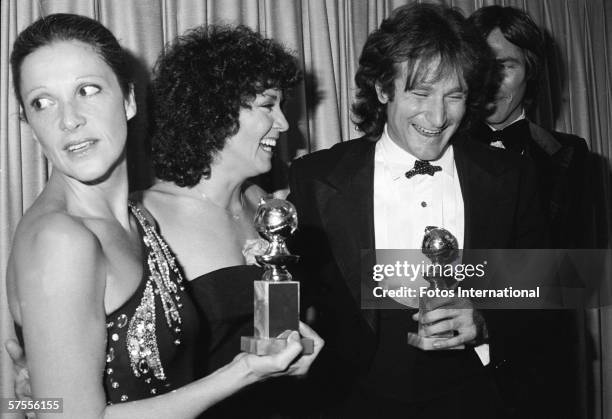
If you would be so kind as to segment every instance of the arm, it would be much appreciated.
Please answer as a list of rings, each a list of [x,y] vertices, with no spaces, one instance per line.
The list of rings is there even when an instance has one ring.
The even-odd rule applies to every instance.
[[[102,251],[96,237],[88,230],[68,216],[60,214],[52,214],[35,221],[16,239],[12,257],[17,287],[17,296],[31,376],[32,393],[34,397],[64,397],[64,416],[75,417],[91,411],[92,416],[101,416],[105,405],[105,397],[100,382],[104,366],[105,330],[104,300],[105,274]]]
[[[297,332],[291,335],[286,349],[277,355],[263,357],[241,354],[233,362],[207,377],[185,386],[177,391],[154,398],[107,407],[101,381],[104,364],[106,340],[104,302],[106,276],[102,250],[95,236],[84,227],[67,217],[59,216],[52,220],[46,219],[45,224],[30,240],[17,240],[14,257],[17,266],[18,296],[31,376],[33,397],[63,397],[65,417],[150,417],[194,417],[215,403],[252,383],[279,375],[303,375],[322,346],[322,340],[308,328],[302,327],[300,332],[315,340],[315,354],[302,357],[292,364],[302,351]]]

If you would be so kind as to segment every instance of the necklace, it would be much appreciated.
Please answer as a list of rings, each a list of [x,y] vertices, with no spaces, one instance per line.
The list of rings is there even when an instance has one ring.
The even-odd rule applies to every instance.
[[[196,190],[201,197],[207,202],[226,213],[229,217],[235,221],[239,221],[241,218],[241,214],[244,207],[244,195],[240,191],[240,209],[238,213],[235,213],[226,208],[222,206],[217,204],[204,193]]]

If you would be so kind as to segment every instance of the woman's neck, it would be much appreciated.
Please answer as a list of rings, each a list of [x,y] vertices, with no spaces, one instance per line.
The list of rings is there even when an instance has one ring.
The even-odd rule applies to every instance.
[[[243,210],[244,199],[243,194],[245,181],[248,180],[243,177],[235,175],[235,170],[229,170],[223,167],[218,163],[213,162],[211,166],[211,175],[207,178],[202,177],[197,185],[191,189],[203,196],[214,204],[225,209],[231,213],[238,213]]]
[[[53,170],[46,189],[55,197],[63,197],[68,212],[76,216],[90,218],[116,219],[126,230],[130,228],[130,219],[127,207],[129,189],[126,164],[124,160],[117,165],[109,176],[102,181],[94,184],[86,184],[65,175],[57,170]]]
[[[191,189],[206,199],[210,200],[213,204],[222,208],[233,214],[239,213],[243,208],[244,203],[243,190],[244,180],[239,182],[232,182],[224,181],[218,178],[212,177],[208,179],[201,179],[199,183]]]

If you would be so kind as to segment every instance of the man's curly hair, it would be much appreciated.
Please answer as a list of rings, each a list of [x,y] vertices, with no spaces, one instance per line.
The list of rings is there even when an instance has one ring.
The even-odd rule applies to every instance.
[[[378,29],[368,36],[359,60],[359,67],[355,77],[357,89],[356,100],[352,108],[355,122],[358,128],[370,138],[376,138],[382,134],[387,118],[386,106],[378,100],[376,85],[393,101],[395,87],[394,80],[400,76],[405,77],[405,90],[410,90],[423,81],[437,81],[456,73],[467,91],[466,114],[460,128],[465,129],[471,121],[480,119],[485,112],[485,106],[492,98],[498,83],[495,70],[494,57],[487,44],[458,10],[444,6],[424,3],[417,3],[396,8],[391,16],[383,21]],[[439,64],[433,75],[427,73],[432,63]]]
[[[227,138],[237,133],[239,129],[239,113],[241,108],[249,108],[256,95],[272,88],[284,91],[295,86],[302,78],[295,57],[282,46],[243,25],[235,26],[206,25],[192,29],[169,45],[156,64],[153,85],[154,99],[155,131],[152,142],[152,156],[156,175],[159,179],[173,182],[179,186],[194,186],[204,177],[210,177],[210,166],[215,154],[223,149]]]

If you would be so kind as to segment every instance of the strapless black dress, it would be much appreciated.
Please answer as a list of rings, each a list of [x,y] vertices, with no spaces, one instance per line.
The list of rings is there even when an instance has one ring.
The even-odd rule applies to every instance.
[[[254,265],[241,265],[223,268],[208,273],[188,282],[188,289],[205,322],[202,322],[202,332],[208,345],[208,354],[203,373],[210,373],[232,361],[235,356],[240,352],[240,336],[253,336],[253,281],[260,279],[263,272],[262,268]]]
[[[189,282],[189,292],[202,314],[205,341],[209,343],[207,364],[201,374],[206,375],[232,361],[240,351],[240,336],[253,336],[253,281],[260,279],[264,269],[254,265],[242,265],[228,267],[210,272]],[[215,405],[201,416],[205,418],[270,418],[299,417],[300,406],[296,404],[294,398],[299,395],[298,382],[293,376],[272,379],[262,383],[255,384]]]

